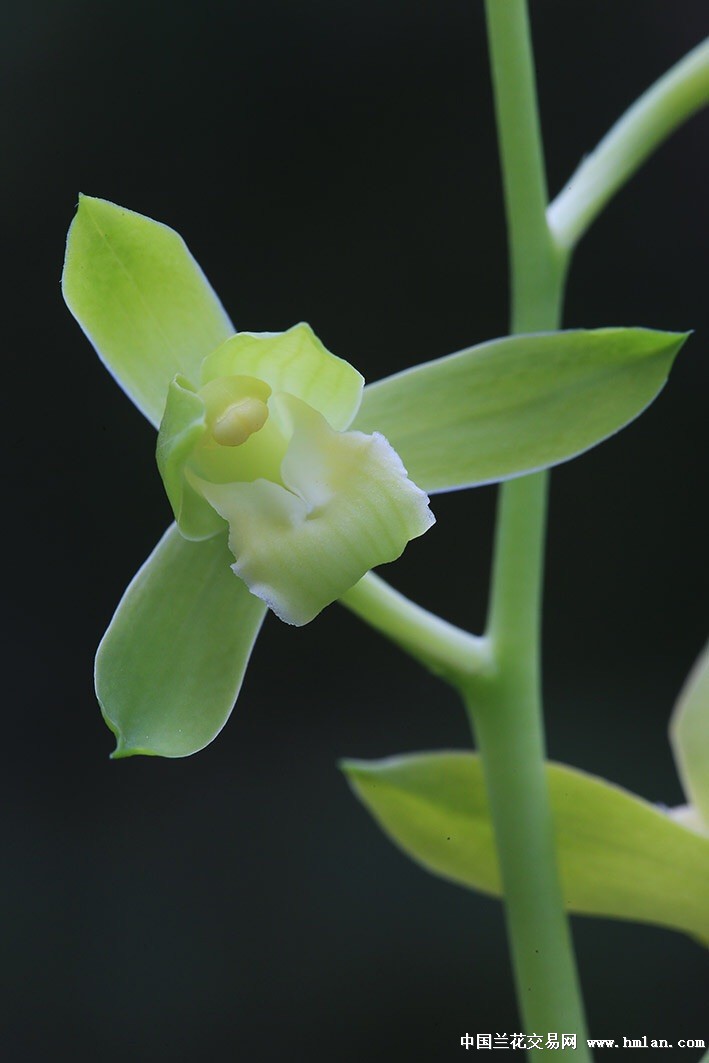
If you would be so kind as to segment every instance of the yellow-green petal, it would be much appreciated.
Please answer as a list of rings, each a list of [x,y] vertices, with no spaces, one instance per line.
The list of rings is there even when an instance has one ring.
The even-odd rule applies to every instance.
[[[254,333],[242,332],[232,337],[206,358],[202,367],[202,385],[220,376],[242,375],[253,376],[264,380],[274,392],[287,392],[303,400],[324,415],[331,427],[339,431],[349,426],[359,407],[362,395],[363,377],[349,363],[328,351],[307,324],[301,323],[281,333]]]
[[[210,503],[229,523],[229,545],[236,559],[233,569],[282,620],[295,625],[305,624],[357,582],[371,568],[398,558],[409,540],[424,533],[433,522],[426,495],[408,479],[400,459],[382,436],[334,432],[320,414],[291,396],[276,397],[292,422],[293,436],[281,470],[284,486],[262,480],[251,483],[219,484],[200,483],[200,488]]]
[[[96,661],[96,691],[106,722],[117,737],[116,758],[137,754],[182,757],[198,751],[214,739],[230,715],[266,609],[230,571],[226,536],[199,543],[185,541],[173,524],[129,585],[98,649]]]
[[[185,465],[207,431],[207,421],[204,403],[185,378],[178,376],[170,384],[165,411],[159,429],[156,453],[157,464],[180,532],[187,539],[197,541],[209,538],[225,531],[224,521],[193,487],[185,475]]]
[[[200,362],[235,331],[220,302],[180,236],[168,226],[104,200],[81,195],[78,212],[69,230],[62,284],[66,303],[114,378],[156,428],[161,419],[170,382],[179,372],[198,384]]]
[[[670,723],[670,737],[679,774],[688,800],[698,815],[704,830],[709,834],[709,644],[698,659],[681,692]]]
[[[576,330],[505,337],[423,364],[367,386],[353,427],[366,432],[381,431],[401,456],[413,480],[430,493],[453,490],[501,480],[564,462],[604,440],[638,416],[662,389],[674,359],[688,336],[637,328],[610,328],[594,330]]]

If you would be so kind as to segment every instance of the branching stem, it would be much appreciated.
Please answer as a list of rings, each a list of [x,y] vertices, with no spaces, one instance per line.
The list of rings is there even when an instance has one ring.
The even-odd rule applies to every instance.
[[[488,631],[495,669],[492,679],[468,684],[466,701],[483,762],[502,877],[512,959],[522,1020],[527,1031],[563,1030],[576,1034],[580,1059],[588,1059],[585,1022],[573,950],[557,871],[551,805],[545,777],[545,752],[540,685],[541,614],[548,473],[543,473],[502,484],[500,491]],[[530,33],[525,0],[485,0],[510,253],[512,333],[558,328],[564,281],[564,262],[552,239],[546,220],[546,184]]]
[[[549,226],[558,247],[567,252],[573,248],[613,195],[629,180],[651,153],[697,111],[709,103],[709,37],[667,72],[638,99],[613,126],[591,154],[581,164],[564,188],[550,205],[547,212]]]
[[[473,636],[420,608],[370,572],[341,599],[343,604],[459,689],[463,695],[483,761],[501,871],[516,986],[524,1025],[528,1031],[576,1033],[578,1060],[590,1060],[579,983],[557,869],[551,810],[545,775],[545,747],[541,700],[541,618],[548,473],[540,473],[504,483],[500,490],[488,623],[485,637]],[[510,252],[511,333],[545,331],[559,328],[566,275],[573,247],[616,191],[679,125],[709,101],[709,39],[688,54],[634,104],[586,159],[554,202],[547,206],[547,191],[526,0],[485,0]]]
[[[431,670],[457,684],[464,678],[485,673],[490,668],[488,643],[486,639],[468,633],[419,606],[394,589],[371,571],[340,599],[341,603],[426,665]]]

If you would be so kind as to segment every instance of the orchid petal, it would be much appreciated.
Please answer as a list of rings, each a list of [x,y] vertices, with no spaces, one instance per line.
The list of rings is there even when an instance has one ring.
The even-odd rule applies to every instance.
[[[707,645],[694,666],[681,692],[673,713],[670,725],[670,738],[677,767],[687,798],[703,822],[703,827],[709,834],[709,645]]]
[[[234,333],[234,328],[209,283],[180,236],[168,226],[104,200],[81,195],[78,212],[69,230],[62,284],[65,301],[111,374],[144,415],[157,427],[161,419],[170,382],[180,372],[197,384],[201,360]]]
[[[364,381],[361,375],[346,361],[330,353],[306,323],[300,323],[281,333],[254,333],[242,332],[230,338],[206,358],[202,366],[202,385],[220,376],[242,375],[253,376],[265,381],[274,392],[287,392],[301,399],[322,413],[333,428],[339,431],[348,427],[359,408]]]
[[[129,585],[101,642],[96,659],[96,690],[106,722],[118,739],[114,757],[142,754],[181,757],[198,751],[214,739],[230,716],[266,608],[228,571],[229,557],[224,536],[200,543],[188,543],[172,525]]]
[[[158,467],[181,534],[187,539],[197,541],[209,538],[225,530],[224,522],[215,511],[194,488],[184,474],[185,463],[204,436],[207,430],[206,412],[204,403],[185,378],[177,376],[170,386],[165,411],[159,430],[156,454]]]
[[[353,427],[365,432],[381,430],[402,458],[415,482],[430,493],[449,491],[503,480],[568,461],[612,435],[639,415],[657,396],[687,335],[636,328],[609,328],[510,336],[485,343],[409,369],[367,386]]]

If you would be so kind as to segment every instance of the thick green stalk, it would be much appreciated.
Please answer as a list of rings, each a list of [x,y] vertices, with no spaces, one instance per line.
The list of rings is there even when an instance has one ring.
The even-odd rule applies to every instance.
[[[463,691],[483,759],[502,873],[514,971],[523,1020],[528,1030],[576,1034],[580,1060],[589,1060],[578,980],[556,867],[551,814],[544,772],[545,749],[540,692],[540,630],[548,474],[541,473],[508,482],[501,487],[487,635],[474,637],[425,611],[370,574],[343,597],[344,605]],[[623,116],[548,208],[526,0],[486,0],[490,47],[510,249],[511,332],[547,331],[559,327],[565,278],[573,246],[613,194],[673,130],[709,100],[709,42],[705,42],[669,71]]]
[[[545,779],[545,752],[540,691],[540,640],[547,474],[539,474],[504,484],[500,495],[488,632],[495,676],[468,684],[466,699],[484,766],[502,876],[510,944],[520,1010],[526,1030],[576,1033],[580,1058],[589,1059],[585,1043],[586,1031],[577,973],[556,864],[551,807]],[[513,332],[544,330],[558,327],[565,269],[546,222],[547,194],[527,12],[524,0],[485,0],[510,249]]]
[[[486,0],[487,22],[509,244],[512,332],[533,332],[557,328],[563,284],[563,260],[552,239],[546,219],[547,189],[536,93],[534,69],[525,0]]]

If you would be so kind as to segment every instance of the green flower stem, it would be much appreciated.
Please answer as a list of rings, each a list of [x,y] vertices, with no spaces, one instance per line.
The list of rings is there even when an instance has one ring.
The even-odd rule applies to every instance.
[[[540,691],[540,636],[547,474],[537,474],[501,486],[488,631],[496,671],[494,677],[474,680],[467,687],[466,702],[481,753],[495,831],[518,999],[524,1025],[528,1031],[560,1031],[577,1034],[580,1058],[587,1059],[585,1022],[573,950],[557,871],[550,800],[545,777],[545,752]],[[524,0],[486,0],[486,10],[510,249],[513,332],[552,329],[558,327],[564,280],[563,261],[552,240],[546,221],[547,194],[527,10]]]
[[[474,675],[485,673],[490,667],[488,643],[486,639],[471,634],[451,624],[409,600],[372,572],[364,577],[339,600],[342,604],[427,666],[431,670],[458,685]]]
[[[562,295],[564,260],[552,239],[546,219],[547,190],[526,6],[522,0],[486,0],[487,23],[508,232],[513,333],[543,331],[558,327],[559,308]]]
[[[590,1061],[578,978],[557,872],[550,803],[544,774],[545,750],[540,690],[540,628],[548,474],[542,473],[506,482],[500,489],[490,608],[486,635],[481,638],[466,633],[411,602],[370,573],[340,600],[353,612],[461,689],[480,748],[497,841],[516,984],[524,1025],[528,1030],[576,1033],[578,1058]],[[709,100],[709,41],[699,46],[671,70],[632,107],[582,165],[556,200],[548,206],[526,0],[485,0],[510,249],[511,332],[551,331],[559,327],[566,274],[572,248],[613,194],[673,130]]]
[[[468,685],[466,701],[482,759],[496,837],[516,985],[523,1024],[528,1031],[554,1030],[577,1034],[581,1058],[588,1058],[584,1044],[586,1031],[573,950],[558,877],[550,802],[544,770],[545,750],[541,707],[539,654],[547,475],[541,474],[505,485],[500,494],[489,638],[496,670],[494,678],[475,680]]]
[[[549,206],[547,216],[550,228],[559,247],[570,252],[616,191],[624,185],[650,154],[682,124],[698,110],[709,103],[709,37],[667,72],[630,107],[575,172],[566,186]]]

